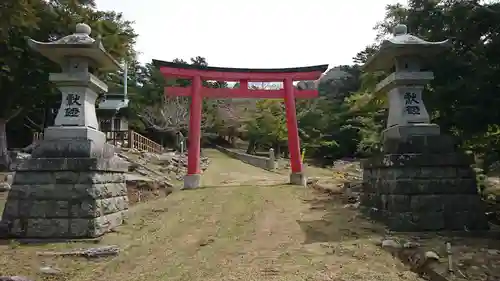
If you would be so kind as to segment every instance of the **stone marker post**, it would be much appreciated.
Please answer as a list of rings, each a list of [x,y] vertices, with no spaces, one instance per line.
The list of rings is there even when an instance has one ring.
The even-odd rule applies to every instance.
[[[450,137],[441,135],[438,125],[430,124],[430,119],[422,98],[422,92],[426,84],[433,79],[433,72],[423,70],[429,60],[448,46],[448,41],[438,42],[429,42],[408,34],[406,25],[399,25],[395,28],[394,37],[383,42],[379,51],[370,58],[364,67],[364,71],[387,71],[395,69],[391,74],[376,86],[376,95],[387,93],[389,101],[389,114],[386,129],[383,133],[383,153],[363,162],[363,183],[361,204],[372,218],[379,219],[388,224],[390,229],[398,231],[478,230],[488,228],[482,201],[477,192],[475,175],[470,166],[473,160],[458,149]]]
[[[29,39],[29,45],[38,52],[61,66],[62,73],[50,73],[50,80],[58,87],[62,94],[62,101],[54,125],[45,129],[44,138],[33,150],[31,159],[26,160],[18,166],[1,220],[8,225],[8,235],[12,237],[39,238],[74,238],[97,237],[123,223],[128,207],[128,200],[124,174],[127,170],[127,164],[114,154],[115,148],[106,142],[105,134],[99,131],[95,108],[95,102],[98,94],[107,92],[107,86],[91,73],[90,69],[117,70],[119,65],[105,50],[101,42],[90,37],[91,29],[87,24],[77,24],[75,33],[53,42],[43,43]]]
[[[272,148],[270,148],[269,151],[269,158],[267,164],[267,169],[273,171],[277,168],[276,162],[274,149]]]

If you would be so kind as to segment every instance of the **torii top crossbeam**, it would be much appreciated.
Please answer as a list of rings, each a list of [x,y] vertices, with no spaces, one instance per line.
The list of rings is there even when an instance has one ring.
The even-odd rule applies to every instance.
[[[184,78],[191,79],[198,76],[202,80],[229,81],[239,82],[241,86],[237,89],[225,88],[203,88],[201,94],[203,97],[220,98],[284,98],[285,94],[283,89],[278,90],[248,89],[248,82],[276,82],[314,80],[318,79],[322,73],[326,71],[329,65],[322,65],[290,68],[262,69],[236,68],[212,67],[207,67],[177,63],[163,61],[157,60],[153,60],[153,64],[160,69],[160,72],[167,78]],[[165,94],[169,96],[190,96],[192,92],[190,87],[166,87]],[[313,98],[318,96],[318,90],[302,90],[294,89],[294,98]]]

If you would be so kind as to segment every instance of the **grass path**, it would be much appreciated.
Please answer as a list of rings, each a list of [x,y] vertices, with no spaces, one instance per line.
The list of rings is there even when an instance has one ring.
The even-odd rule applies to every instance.
[[[205,186],[224,186],[247,185],[255,186],[283,184],[287,183],[289,179],[288,175],[280,174],[272,172],[246,164],[236,159],[231,158],[214,149],[204,149],[204,155],[210,158],[213,163],[208,168],[204,173],[202,177],[202,184]]]
[[[59,268],[64,272],[45,280],[89,281],[94,280],[121,281],[190,280],[194,281],[253,280],[333,280],[337,281],[372,280],[388,281],[395,280],[419,280],[413,273],[409,272],[395,259],[375,245],[373,241],[379,238],[377,229],[356,215],[356,211],[345,209],[341,205],[308,189],[286,185],[268,186],[242,185],[258,177],[271,177],[267,172],[254,170],[245,164],[219,155],[205,175],[218,176],[212,183],[226,178],[217,171],[248,171],[242,181],[228,177],[242,186],[211,187],[195,190],[175,192],[168,197],[137,206],[131,209],[129,223],[119,228],[117,232],[106,235],[99,244],[105,245],[116,244],[123,250],[118,257],[89,262],[84,259],[37,257],[36,251],[43,250],[95,246],[81,243],[71,244],[50,244],[42,246],[20,246],[14,243],[0,246],[0,275],[25,275],[41,280],[37,269],[43,264]]]

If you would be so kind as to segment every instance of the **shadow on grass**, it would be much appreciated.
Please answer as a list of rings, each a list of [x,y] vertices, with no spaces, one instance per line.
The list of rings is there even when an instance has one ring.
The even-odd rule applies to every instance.
[[[330,195],[314,191],[315,197],[312,199],[303,200],[310,205],[309,209],[310,213],[313,217],[320,217],[319,219],[311,220],[302,220],[297,222],[305,234],[306,238],[304,242],[306,244],[321,242],[343,242],[351,240],[366,239],[383,236],[385,232],[385,228],[379,224],[373,222],[363,217],[358,210],[349,208],[341,199],[339,195]]]
[[[255,185],[243,184],[237,185],[239,184],[233,185],[214,185],[202,186],[197,188],[189,189],[182,189],[179,191],[194,191],[206,189],[210,189],[233,188],[247,187],[248,188],[268,187],[279,187],[288,185],[292,185],[290,184],[284,183],[280,183],[278,184],[263,184]]]
[[[0,246],[10,246],[14,248],[18,245],[22,245],[23,247],[27,247],[34,246],[32,247],[48,246],[52,246],[55,244],[64,244],[68,245],[73,244],[77,244],[81,245],[82,244],[95,245],[100,243],[102,239],[66,239],[62,238],[58,239],[52,238],[42,238],[38,239],[34,238],[16,238],[0,238]]]

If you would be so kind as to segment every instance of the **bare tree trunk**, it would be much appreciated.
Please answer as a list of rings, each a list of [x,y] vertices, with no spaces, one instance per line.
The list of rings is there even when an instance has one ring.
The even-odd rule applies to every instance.
[[[6,129],[7,120],[5,119],[0,119],[0,171],[8,171],[10,166],[11,161],[10,156],[8,152],[7,136]]]
[[[282,148],[284,149],[283,153],[284,157],[288,159],[290,158],[289,155],[289,151],[288,146]]]
[[[249,154],[253,154],[255,151],[256,145],[256,141],[252,139],[250,139],[248,145],[246,153]]]
[[[279,159],[281,156],[281,145],[278,141],[278,143],[274,143],[273,146],[275,157],[277,159]]]

